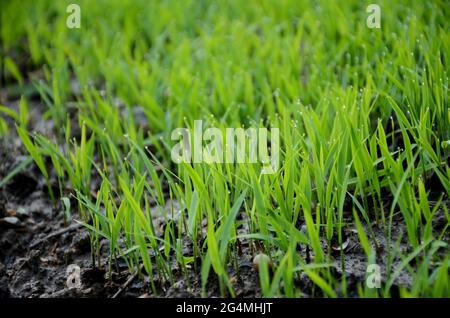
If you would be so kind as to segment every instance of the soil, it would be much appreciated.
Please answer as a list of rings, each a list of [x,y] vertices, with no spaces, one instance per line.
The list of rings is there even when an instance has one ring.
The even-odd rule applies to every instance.
[[[120,290],[119,297],[147,297],[154,296],[149,289],[148,277],[135,277],[128,272],[126,266],[120,266],[120,271],[115,270],[109,279],[106,268],[108,251],[106,240],[101,242],[103,267],[98,268],[93,266],[90,250],[90,241],[88,231],[76,223],[66,224],[60,208],[54,208],[45,191],[45,185],[37,181],[39,177],[34,169],[30,169],[13,179],[4,190],[0,192],[0,209],[3,217],[0,221],[0,298],[11,297],[112,297]],[[185,276],[174,266],[173,271],[175,282],[172,286],[168,284],[158,286],[160,297],[200,297],[200,277],[193,272],[188,275],[192,286],[187,286]],[[252,266],[242,265],[240,273],[240,279],[236,281],[239,287],[237,296],[248,297],[258,296],[258,277]],[[67,269],[73,263],[81,268],[81,288],[68,288],[67,283],[68,276]],[[5,218],[18,218],[18,223],[4,222]],[[219,291],[211,287],[211,296],[219,296]],[[124,288],[122,288],[131,277],[135,278]],[[251,258],[246,262],[251,265]],[[27,189],[25,195],[22,189]],[[210,285],[215,285],[213,280]]]

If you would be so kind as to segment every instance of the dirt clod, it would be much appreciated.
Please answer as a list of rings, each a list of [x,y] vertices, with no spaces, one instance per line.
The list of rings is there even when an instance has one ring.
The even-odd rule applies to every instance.
[[[21,226],[22,225],[20,220],[17,217],[13,216],[8,216],[10,217],[5,217],[2,219],[0,219],[0,225],[1,225],[5,228],[16,228]]]

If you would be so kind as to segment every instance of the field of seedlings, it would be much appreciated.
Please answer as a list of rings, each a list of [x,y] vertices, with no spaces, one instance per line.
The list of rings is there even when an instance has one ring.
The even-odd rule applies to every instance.
[[[0,1],[0,298],[15,297],[360,297],[450,297],[450,101],[449,82],[450,60],[450,6],[447,0],[426,1],[248,0],[217,1],[197,0],[70,0]]]

